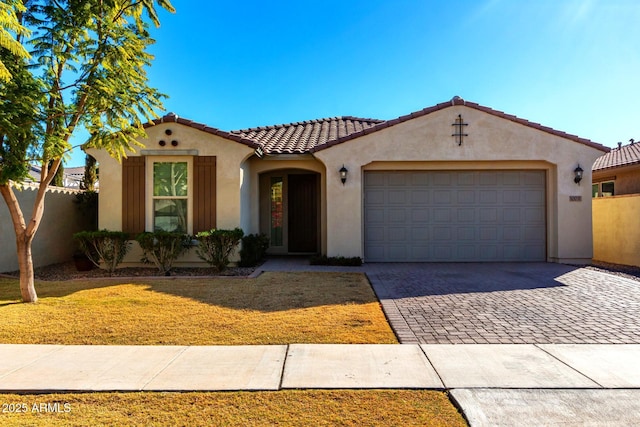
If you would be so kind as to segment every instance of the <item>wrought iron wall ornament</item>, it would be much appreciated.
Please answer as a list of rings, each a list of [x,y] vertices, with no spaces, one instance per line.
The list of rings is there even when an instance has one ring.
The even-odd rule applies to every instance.
[[[462,118],[460,113],[452,125],[453,127],[454,125],[454,133],[451,135],[456,138],[456,142],[458,143],[458,146],[461,146],[463,142],[463,137],[468,136],[468,134],[464,133],[463,132],[463,128],[464,126],[468,126],[468,123],[464,123],[463,119]]]

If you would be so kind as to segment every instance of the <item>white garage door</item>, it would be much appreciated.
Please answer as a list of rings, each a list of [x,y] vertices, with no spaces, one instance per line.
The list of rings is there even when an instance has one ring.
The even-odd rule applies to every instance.
[[[365,171],[365,199],[364,203],[365,223],[365,262],[414,262],[431,261],[435,262],[510,261],[546,261],[546,247],[545,172],[539,171]]]

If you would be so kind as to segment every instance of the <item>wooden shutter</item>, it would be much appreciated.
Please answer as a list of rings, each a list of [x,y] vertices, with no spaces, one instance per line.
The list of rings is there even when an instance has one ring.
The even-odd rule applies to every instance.
[[[122,166],[122,231],[133,234],[137,234],[145,231],[145,157],[131,157],[123,159]]]
[[[216,156],[195,156],[193,166],[194,171],[193,184],[193,233],[210,230],[216,227]]]

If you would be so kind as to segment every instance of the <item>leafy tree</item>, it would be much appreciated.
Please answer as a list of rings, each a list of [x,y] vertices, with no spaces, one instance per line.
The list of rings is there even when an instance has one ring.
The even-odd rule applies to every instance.
[[[85,158],[85,169],[83,179],[80,185],[81,189],[93,192],[95,188],[97,180],[97,172],[96,159],[90,155],[87,154]]]
[[[10,211],[15,232],[20,274],[20,286],[23,302],[36,302],[37,296],[34,285],[31,245],[42,218],[46,191],[67,152],[71,149],[70,138],[78,128],[85,127],[91,136],[84,146],[104,149],[118,160],[137,145],[136,138],[144,136],[143,123],[157,117],[155,111],[161,109],[163,95],[149,86],[146,71],[153,58],[146,50],[153,42],[148,32],[148,22],[159,25],[156,6],[174,12],[169,0],[29,0],[25,1],[11,0],[0,3],[0,26],[16,34],[14,39],[22,48],[18,49],[12,41],[7,42],[0,32],[0,59],[12,79],[0,82],[0,191]],[[27,175],[29,166],[33,161],[41,165],[40,184],[32,212],[26,218],[16,200],[12,183],[19,185]],[[21,49],[31,53],[30,60],[21,55]],[[4,13],[24,26],[16,26]]]
[[[29,34],[29,32],[25,27],[21,25],[18,17],[25,9],[21,1],[15,0],[7,0],[0,2],[0,48],[8,51],[15,56],[23,58],[28,58],[29,54],[21,43],[13,37],[13,33],[18,37]],[[0,60],[0,80],[5,82],[11,79],[11,73],[2,60]]]

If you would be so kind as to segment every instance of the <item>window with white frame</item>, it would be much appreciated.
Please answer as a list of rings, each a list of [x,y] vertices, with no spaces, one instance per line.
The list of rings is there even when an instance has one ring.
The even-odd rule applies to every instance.
[[[163,231],[187,234],[191,232],[191,180],[192,162],[190,158],[159,157],[150,159],[151,161],[147,163],[147,192],[149,196],[147,202],[147,230],[156,231]]]
[[[599,197],[607,197],[615,195],[615,181],[603,181],[605,182],[594,183],[592,186],[592,195],[594,198]]]

